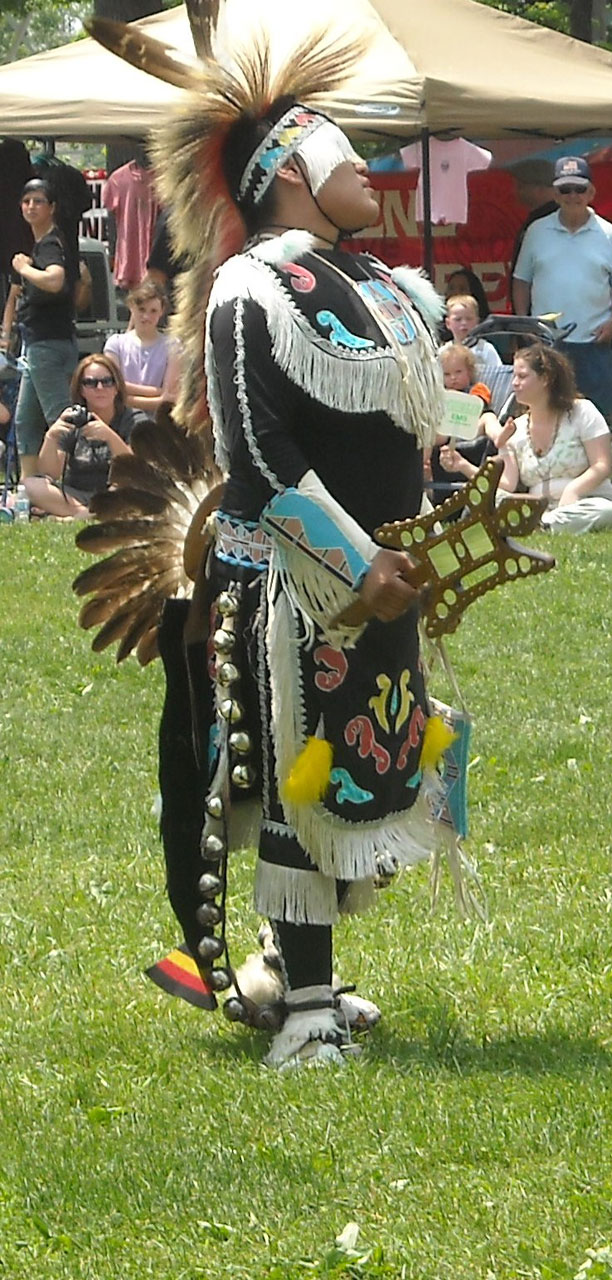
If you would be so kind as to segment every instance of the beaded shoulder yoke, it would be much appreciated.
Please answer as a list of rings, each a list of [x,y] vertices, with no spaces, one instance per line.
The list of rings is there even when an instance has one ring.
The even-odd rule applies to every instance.
[[[335,252],[326,256],[315,250],[313,237],[297,230],[261,244],[228,260],[217,272],[207,313],[207,337],[215,310],[227,304],[234,304],[237,357],[243,353],[241,334],[245,306],[255,303],[264,311],[274,360],[293,383],[328,407],[347,413],[385,412],[398,427],[416,436],[421,445],[433,442],[442,413],[442,385],[437,363],[431,359],[436,347],[434,327],[441,314],[441,302],[432,287],[418,270],[406,268],[389,269],[373,257]],[[215,430],[218,464],[224,469],[228,462],[212,343],[206,341],[206,369],[209,401]]]

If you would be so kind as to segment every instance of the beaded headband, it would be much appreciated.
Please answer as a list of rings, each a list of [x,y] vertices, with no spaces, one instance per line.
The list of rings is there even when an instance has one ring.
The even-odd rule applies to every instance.
[[[310,176],[314,194],[337,165],[343,161],[357,158],[349,141],[339,128],[324,114],[296,102],[272,127],[249,159],[241,178],[238,195],[239,203],[259,204],[277,174],[277,169],[298,151],[303,159]],[[316,147],[304,146],[313,134],[322,128],[325,132],[321,136],[321,148],[317,137]]]

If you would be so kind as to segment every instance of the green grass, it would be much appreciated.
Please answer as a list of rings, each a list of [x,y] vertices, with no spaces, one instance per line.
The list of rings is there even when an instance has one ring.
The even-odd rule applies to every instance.
[[[572,1280],[587,1257],[612,1239],[612,1011],[610,831],[612,537],[555,540],[557,574],[497,592],[474,606],[448,645],[474,718],[470,848],[486,883],[491,919],[487,926],[461,923],[446,891],[433,918],[422,868],[380,896],[376,914],[349,922],[336,934],[339,971],[382,1005],[384,1018],[361,1059],[344,1067],[276,1075],[261,1067],[266,1040],[162,995],[141,974],[178,936],[163,890],[162,859],[151,809],[156,790],[155,735],[161,700],[161,672],[91,654],[88,637],[79,631],[69,583],[86,559],[74,549],[72,528],[48,523],[27,528],[2,526],[0,760],[0,1273],[9,1280],[298,1280],[326,1275],[431,1280]],[[232,871],[231,935],[238,956],[251,949],[256,923],[249,906],[253,856],[240,854]],[[333,1249],[335,1238],[351,1220],[361,1228],[354,1254]],[[611,1254],[590,1259],[589,1280],[612,1277]]]

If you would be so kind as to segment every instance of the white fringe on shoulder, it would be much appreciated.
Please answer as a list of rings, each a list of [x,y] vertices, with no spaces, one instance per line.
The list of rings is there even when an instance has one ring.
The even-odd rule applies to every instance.
[[[399,266],[392,269],[391,278],[407,295],[415,305],[429,326],[434,330],[442,319],[445,313],[445,304],[443,298],[438,294],[433,285],[422,269]]]
[[[442,379],[434,353],[435,344],[430,331],[415,305],[410,315],[418,336],[406,347],[382,345],[357,351],[338,347],[311,325],[273,269],[308,252],[308,233],[291,232],[275,240],[266,241],[256,249],[228,260],[218,271],[212,290],[207,314],[205,356],[209,403],[217,441],[217,463],[226,469],[229,451],[223,437],[223,425],[217,375],[210,343],[210,327],[213,310],[231,301],[252,300],[263,309],[272,343],[272,355],[287,377],[314,399],[345,414],[385,412],[398,427],[416,436],[421,444],[432,444],[442,416]],[[422,289],[436,296],[426,280],[416,275],[411,287]],[[244,357],[242,333],[235,334],[239,359]],[[409,289],[398,280],[398,286],[410,297]],[[298,251],[287,257],[290,247]]]

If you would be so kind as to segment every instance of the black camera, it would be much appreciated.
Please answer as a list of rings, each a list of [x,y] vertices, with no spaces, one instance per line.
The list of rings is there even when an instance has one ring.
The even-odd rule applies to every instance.
[[[94,415],[90,413],[86,407],[79,404],[68,407],[63,413],[62,420],[74,428],[74,429],[79,430],[89,422],[93,420]]]

